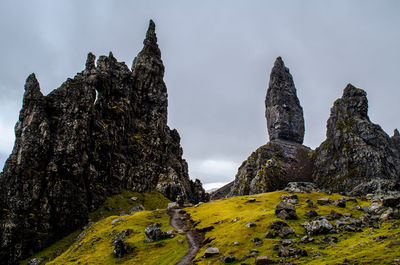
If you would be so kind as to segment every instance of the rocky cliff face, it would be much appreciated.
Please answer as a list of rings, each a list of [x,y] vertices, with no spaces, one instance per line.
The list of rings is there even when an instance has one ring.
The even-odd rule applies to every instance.
[[[397,133],[390,139],[388,135],[377,125],[372,123],[369,118],[367,113],[368,109],[368,104],[366,92],[349,84],[344,90],[342,97],[336,101],[331,109],[331,113],[327,123],[327,138],[316,150],[315,156],[316,158],[315,164],[314,179],[319,186],[335,192],[351,192],[356,195],[368,193],[385,192],[398,189],[400,177],[400,166],[398,153],[394,147],[398,141]]]
[[[110,52],[109,57],[101,56],[95,65],[95,56],[90,53],[87,58],[86,69],[46,96],[41,93],[39,85],[34,74],[30,75],[26,82],[22,108],[15,128],[16,140],[14,148],[4,167],[0,180],[0,232],[1,240],[0,259],[7,264],[14,264],[81,226],[86,223],[88,212],[94,210],[110,195],[117,193],[123,188],[139,192],[152,189],[156,189],[172,200],[179,198],[195,203],[207,200],[207,196],[198,179],[194,182],[189,179],[187,163],[183,160],[179,133],[167,127],[167,89],[163,81],[164,69],[155,33],[155,24],[151,21],[142,50],[135,59],[131,70],[123,63],[117,61]]]
[[[214,198],[218,198],[224,196],[243,195],[261,193],[284,188],[288,182],[299,181],[311,181],[312,169],[313,169],[312,150],[302,144],[304,137],[304,124],[303,111],[296,94],[296,89],[291,75],[288,68],[286,68],[282,59],[278,57],[271,72],[270,79],[265,102],[268,133],[271,141],[254,152],[244,161],[240,167],[230,190],[228,194],[220,192],[216,192]]]

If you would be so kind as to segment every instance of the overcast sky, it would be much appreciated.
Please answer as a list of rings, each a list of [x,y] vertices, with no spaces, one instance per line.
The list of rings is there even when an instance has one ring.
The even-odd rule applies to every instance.
[[[42,1],[0,0],[0,47],[2,53],[0,63],[0,162],[2,166],[12,149],[14,140],[14,127],[21,107],[25,79],[32,72],[36,73],[43,93],[47,94],[84,68],[87,53],[91,51],[97,56],[112,52],[119,61],[125,61],[130,68],[134,57],[140,52],[150,17],[155,21],[159,44],[166,69],[165,78],[169,95],[169,125],[180,132],[185,159],[189,162],[190,177],[201,179],[203,183],[226,182],[233,180],[238,167],[254,150],[268,141],[264,111],[264,102],[270,71],[277,56],[281,56],[293,76],[306,121],[305,145],[315,148],[325,139],[326,123],[334,100],[340,97],[346,84],[350,83],[367,91],[369,102],[369,114],[372,121],[380,125],[391,136],[395,127],[400,127],[399,103],[400,95],[400,1],[349,1],[277,1],[182,1],[105,1],[100,0]]]

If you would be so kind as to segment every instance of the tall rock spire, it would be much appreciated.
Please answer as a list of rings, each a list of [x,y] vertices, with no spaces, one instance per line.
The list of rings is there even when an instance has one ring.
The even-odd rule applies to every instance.
[[[145,40],[143,42],[144,46],[142,50],[134,60],[132,67],[132,74],[134,86],[137,92],[137,97],[136,101],[140,103],[138,111],[140,116],[145,123],[145,126],[149,125],[153,127],[157,127],[161,128],[166,126],[167,122],[167,111],[168,103],[166,86],[163,80],[164,74],[164,66],[161,57],[161,53],[157,43],[157,39],[155,31],[155,26],[154,21],[150,20]]]
[[[281,57],[278,57],[275,62],[270,75],[270,79],[265,102],[266,110],[265,114],[267,121],[267,126],[270,140],[281,139],[291,141],[302,144],[304,137],[304,124],[303,111],[296,93],[296,89],[291,75],[288,68],[286,68]]]

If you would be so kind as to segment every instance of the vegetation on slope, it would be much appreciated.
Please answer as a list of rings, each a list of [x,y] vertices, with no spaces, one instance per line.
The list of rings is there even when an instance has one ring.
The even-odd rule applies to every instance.
[[[127,214],[134,206],[143,205],[146,210],[165,209],[170,201],[161,194],[155,191],[151,191],[146,193],[138,193],[124,190],[119,194],[109,197],[99,209],[89,214],[89,221],[94,223],[100,220],[113,216],[117,216]],[[77,241],[78,235],[83,241],[87,231],[93,231],[93,226],[97,227],[98,223],[89,226],[84,230],[78,230],[55,243],[42,251],[23,261],[20,265],[24,265],[34,258],[43,258],[42,265],[54,259],[63,253],[75,243],[79,243]],[[127,219],[124,223],[132,221],[133,223],[135,220],[143,226],[146,222],[141,221],[147,220],[148,224],[156,222],[167,223],[169,218],[165,213],[160,212],[160,214],[154,215],[149,214],[145,215],[136,213],[131,216],[120,216]],[[140,226],[140,225],[136,227],[143,232],[145,228]],[[115,227],[115,229],[121,229],[125,226]],[[168,226],[163,226],[162,229],[169,229]],[[110,245],[110,253],[106,255],[111,255],[112,249]],[[85,253],[80,252],[80,254],[85,255]]]
[[[264,234],[268,231],[273,231],[269,228],[271,221],[280,220],[275,214],[275,207],[281,200],[281,195],[290,193],[283,191],[277,191],[269,193],[236,197],[214,201],[195,207],[185,209],[195,223],[197,229],[212,230],[206,233],[206,243],[200,250],[194,260],[196,264],[222,264],[220,257],[225,256],[233,256],[242,260],[232,263],[238,265],[242,262],[254,264],[255,257],[242,258],[249,254],[251,249],[259,250],[258,256],[267,256],[277,262],[282,258],[277,258],[277,251],[273,249],[274,243],[279,242],[281,238],[264,238]],[[357,205],[371,205],[368,201],[347,202],[345,209],[332,205],[317,205],[316,200],[323,197],[328,197],[331,201],[342,197],[338,194],[328,195],[324,193],[314,193],[297,193],[300,206],[296,206],[298,220],[290,220],[284,221],[293,229],[297,235],[293,235],[287,238],[297,240],[290,247],[299,247],[307,251],[308,257],[293,257],[285,260],[294,264],[341,264],[346,258],[349,264],[392,264],[395,258],[399,258],[400,245],[388,246],[391,241],[398,240],[400,235],[399,220],[392,220],[382,223],[379,229],[363,227],[361,232],[342,232],[335,234],[311,236],[315,239],[310,243],[301,243],[300,239],[307,234],[301,224],[312,219],[305,215],[307,211],[314,210],[320,215],[331,216],[331,210],[341,213],[351,213],[354,218],[359,218],[364,212],[352,208]],[[202,255],[208,247],[217,247],[220,251],[219,255],[206,258]],[[305,201],[308,197],[317,208],[310,209]],[[337,236],[338,242],[326,242],[329,236]],[[251,240],[256,237],[264,242],[258,246]],[[249,228],[245,225],[251,221],[257,225]],[[255,198],[257,202],[248,202],[248,198]],[[239,217],[238,221],[232,221]]]

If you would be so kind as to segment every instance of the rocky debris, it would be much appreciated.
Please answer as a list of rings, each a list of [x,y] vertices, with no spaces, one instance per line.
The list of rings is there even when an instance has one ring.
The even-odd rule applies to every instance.
[[[314,183],[310,182],[289,182],[286,187],[285,190],[288,191],[302,193],[309,193],[312,191],[317,189],[316,185]]]
[[[262,243],[262,240],[259,238],[256,237],[252,239],[252,242],[256,245],[254,246],[262,245],[263,241]]]
[[[304,125],[303,110],[297,97],[296,90],[293,80],[288,68],[284,64],[283,60],[279,56],[276,60],[271,72],[270,79],[265,102],[266,110],[265,114],[267,121],[267,126],[270,140],[282,139],[295,142],[301,144],[303,143],[304,135]]]
[[[261,256],[257,257],[255,261],[255,265],[261,265],[274,264],[275,262],[267,256]]]
[[[128,236],[134,231],[130,229],[126,229],[128,230],[123,230],[117,233],[114,238],[112,242],[115,245],[117,241],[122,241],[120,240],[126,239],[124,238]]]
[[[285,201],[290,200],[298,200],[298,196],[295,194],[289,194],[285,195],[281,195],[281,199]]]
[[[282,201],[277,204],[275,209],[275,213],[277,216],[278,217],[284,220],[297,220],[298,218],[296,212],[296,207],[288,202]]]
[[[170,202],[172,203],[168,203],[168,209],[176,209],[180,208],[179,204],[176,202]]]
[[[279,233],[279,237],[284,238],[285,238],[293,234],[295,234],[295,233],[294,229],[293,229],[289,227],[282,227],[282,228]]]
[[[279,244],[277,254],[280,257],[289,257],[296,256],[300,256],[304,257],[309,255],[308,254],[306,250],[299,248],[287,248]]]
[[[44,260],[44,258],[40,257],[38,258],[34,258],[30,260],[27,264],[28,265],[40,265]]]
[[[145,232],[147,239],[148,242],[151,242],[160,240],[172,237],[167,233],[162,231],[161,228],[161,224],[159,223],[154,223],[145,228]]]
[[[237,260],[236,257],[232,256],[224,256],[220,258],[221,262],[224,263],[232,263],[236,261]]]
[[[113,255],[115,258],[121,258],[128,254],[132,252],[132,248],[127,243],[122,240],[117,240],[114,242],[114,246]]]
[[[204,253],[203,256],[205,258],[212,257],[210,256],[218,255],[220,253],[218,248],[209,247],[211,248],[207,248]]]
[[[129,214],[132,215],[132,214],[140,211],[144,211],[145,209],[143,205],[139,204],[140,205],[137,205],[133,207],[129,210]]]
[[[331,210],[331,214],[332,220],[339,219],[340,219],[343,215],[333,210]]]
[[[346,206],[346,198],[344,197],[340,197],[342,198],[337,199],[334,201],[334,205],[338,207],[345,208]]]
[[[253,222],[251,221],[249,222],[244,226],[248,228],[254,227],[257,225]]]
[[[26,79],[22,108],[15,129],[16,139],[14,148],[6,163],[0,177],[0,205],[9,211],[5,214],[1,213],[0,223],[6,222],[12,224],[6,228],[0,228],[1,241],[0,260],[7,260],[7,264],[14,264],[86,224],[88,212],[96,210],[109,196],[117,193],[124,189],[140,192],[156,189],[171,200],[175,200],[178,195],[186,201],[194,203],[207,200],[208,196],[198,181],[191,181],[188,175],[188,166],[182,155],[179,133],[167,126],[167,90],[163,80],[164,68],[157,42],[154,24],[151,20],[142,51],[135,58],[131,70],[123,63],[117,61],[111,53],[107,56],[100,56],[96,65],[94,54],[88,54],[86,69],[64,83],[45,97],[41,92],[34,73]],[[29,218],[32,213],[36,218]]]
[[[382,202],[382,206],[389,207],[399,207],[400,205],[400,196],[389,196],[391,197],[387,197],[383,198]]]
[[[232,223],[236,222],[240,220],[240,217],[236,217],[236,218],[232,220]]]
[[[254,198],[248,198],[247,201],[247,203],[252,203],[256,202],[256,199]]]
[[[368,104],[366,92],[349,84],[344,90],[342,97],[336,101],[331,109],[331,113],[327,123],[327,139],[315,150],[315,167],[313,175],[314,180],[320,187],[333,192],[348,192],[354,196],[364,195],[368,193],[374,193],[387,194],[393,191],[398,191],[400,180],[400,171],[399,154],[393,147],[391,138],[382,130],[380,126],[373,124],[370,120],[367,113],[368,109]]]
[[[284,222],[279,220],[274,220],[276,221],[271,222],[269,227],[274,230],[280,230],[284,227],[289,227],[289,225],[288,224]]]
[[[309,243],[314,241],[314,238],[310,237],[307,235],[303,236],[300,240],[300,242],[305,243]]]
[[[320,205],[326,205],[330,204],[330,199],[326,197],[321,198],[317,199],[317,203]]]
[[[264,238],[275,238],[276,237],[276,233],[275,233],[271,231],[267,231],[264,235]]]
[[[318,215],[318,213],[316,211],[312,210],[310,211],[308,211],[305,213],[306,217],[311,218],[317,217]]]
[[[311,222],[305,222],[303,225],[308,235],[317,235],[330,233],[333,228],[332,224],[327,220],[325,219],[321,219],[319,220],[315,220]]]

